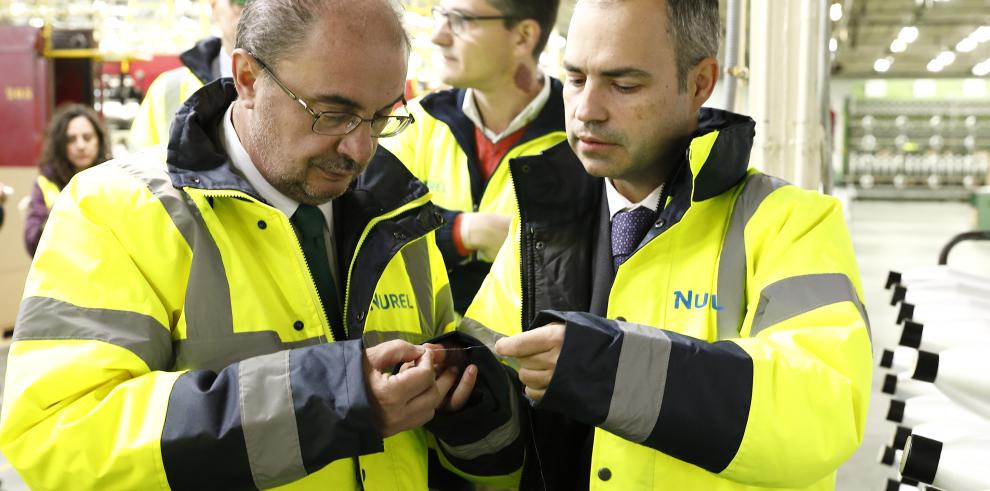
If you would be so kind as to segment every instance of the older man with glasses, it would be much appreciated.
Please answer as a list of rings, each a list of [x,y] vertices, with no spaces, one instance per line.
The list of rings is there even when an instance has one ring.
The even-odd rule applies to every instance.
[[[424,342],[453,329],[455,317],[443,262],[434,237],[443,215],[429,201],[428,189],[377,144],[380,138],[398,135],[414,118],[392,111],[402,99],[409,45],[396,5],[388,0],[287,2],[278,0],[251,0],[242,13],[232,57],[232,74],[198,90],[177,114],[166,155],[151,150],[77,175],[53,210],[27,282],[9,358],[5,402],[0,427],[0,449],[32,489],[424,489],[427,485],[427,445],[443,449],[448,465],[490,484],[509,483],[522,462],[518,401],[508,374],[486,349],[461,357]]]
[[[434,202],[443,209],[446,224],[438,231],[437,241],[447,266],[456,310],[463,313],[477,292],[507,234],[510,218],[517,211],[507,164],[517,157],[537,154],[565,139],[561,82],[541,73],[538,62],[556,20],[560,0],[443,0],[433,9],[434,29],[432,41],[442,55],[440,79],[454,88],[427,95],[410,103],[410,111],[418,123],[399,137],[383,143],[418,177],[431,188]]]

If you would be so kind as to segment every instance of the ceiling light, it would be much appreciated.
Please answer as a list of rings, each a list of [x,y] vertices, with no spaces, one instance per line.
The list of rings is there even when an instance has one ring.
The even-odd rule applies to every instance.
[[[926,67],[928,71],[933,72],[940,72],[944,67],[944,65],[940,64],[937,59],[933,59],[928,63],[927,67]]]
[[[884,73],[888,71],[891,66],[893,61],[891,57],[887,57],[883,58],[878,58],[875,62],[873,67],[876,72]]]
[[[978,44],[976,40],[971,37],[967,37],[960,41],[955,47],[956,51],[963,53],[967,53],[972,51],[976,48]]]
[[[900,31],[897,38],[908,44],[912,43],[918,38],[919,32],[918,28],[914,26],[904,26]]]
[[[940,65],[946,66],[951,64],[955,61],[956,57],[955,52],[947,50],[940,53],[935,59],[935,61],[938,61]]]
[[[990,26],[981,26],[974,31],[970,36],[970,37],[974,38],[977,42],[982,43],[990,41]]]
[[[832,37],[829,41],[829,51],[833,53],[837,51],[838,47],[838,42],[836,38]]]
[[[834,22],[838,22],[842,18],[843,12],[842,3],[833,3],[830,7],[829,11],[830,19]]]
[[[978,77],[982,77],[990,74],[990,64],[981,63],[976,65],[972,69],[972,74]]]
[[[890,51],[894,53],[899,53],[904,51],[907,47],[907,43],[899,38],[893,41],[890,46]]]

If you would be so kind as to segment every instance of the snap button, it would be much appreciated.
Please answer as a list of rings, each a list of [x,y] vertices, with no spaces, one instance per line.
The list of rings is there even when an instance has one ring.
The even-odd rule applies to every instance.
[[[524,173],[529,173],[530,171],[530,166],[527,164],[525,164],[521,166],[521,171]]]
[[[661,228],[663,227],[665,222],[664,221],[663,219],[659,219],[656,221],[654,226],[657,228]]]
[[[542,250],[545,248],[545,244],[543,241],[539,241],[535,243],[535,248],[538,250]]]
[[[298,320],[294,322],[293,326],[295,330],[299,331],[303,330],[304,326],[304,323],[300,320]]]
[[[598,470],[597,474],[599,478],[603,481],[608,481],[611,477],[611,472],[607,467],[603,467]]]
[[[266,229],[267,227],[267,223],[263,220],[259,220],[257,223],[258,228],[262,230]]]

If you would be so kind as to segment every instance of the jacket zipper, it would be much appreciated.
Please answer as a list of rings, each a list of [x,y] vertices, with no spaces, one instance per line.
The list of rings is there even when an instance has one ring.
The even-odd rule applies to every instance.
[[[383,221],[393,218],[405,212],[424,205],[430,201],[431,197],[431,193],[427,193],[422,196],[388,213],[379,216],[370,221],[362,233],[355,248],[355,252],[348,267],[343,310],[343,322],[344,332],[348,333],[348,317],[350,297],[350,287],[354,267],[362,246],[372,228]],[[411,237],[405,242],[406,244],[423,236]]]
[[[319,296],[314,277],[308,263],[305,259],[305,255],[298,237],[294,232],[292,235],[297,251],[296,257],[297,261],[301,261],[302,267],[306,272],[309,282],[311,298],[314,299],[319,308],[319,315],[323,323],[324,332],[329,342],[335,342],[336,338],[333,334],[332,326],[330,321],[326,314],[325,308]],[[253,202],[265,206],[272,207],[256,199],[245,193],[237,191],[224,192],[224,191],[201,192],[207,198],[225,197],[243,199],[248,199]],[[288,217],[284,217],[287,223],[288,221],[289,229],[294,230]],[[346,323],[344,331],[346,337]]]

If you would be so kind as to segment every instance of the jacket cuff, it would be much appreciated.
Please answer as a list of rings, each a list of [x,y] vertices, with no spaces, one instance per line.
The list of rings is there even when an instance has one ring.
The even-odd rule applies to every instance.
[[[363,347],[360,339],[325,344],[291,351],[290,374],[293,390],[293,402],[295,409],[302,456],[308,472],[314,472],[332,461],[347,456],[372,454],[383,451],[383,441],[372,412],[363,369]]]
[[[439,412],[425,427],[437,437],[439,450],[460,471],[477,476],[507,475],[522,467],[524,450],[521,436],[521,388],[515,385],[516,376],[511,369],[501,364],[489,350],[479,341],[462,332],[452,332],[430,341],[450,347],[471,347],[479,348],[456,352],[465,354],[461,369],[472,363],[478,368],[478,375],[473,392],[466,406],[455,412]]]
[[[436,232],[436,237],[437,245],[444,259],[445,263],[449,265],[448,270],[455,265],[462,264],[466,258],[460,254],[454,240],[454,223],[461,214],[461,212],[446,209],[438,207],[444,218],[444,223]]]
[[[539,407],[560,413],[587,424],[599,427],[632,442],[641,444],[718,474],[730,464],[740,446],[748,421],[753,389],[753,361],[739,345],[731,341],[709,342],[649,326],[602,318],[588,313],[546,311],[537,315],[533,325],[539,326],[556,320],[565,322],[565,337],[553,376]]]

